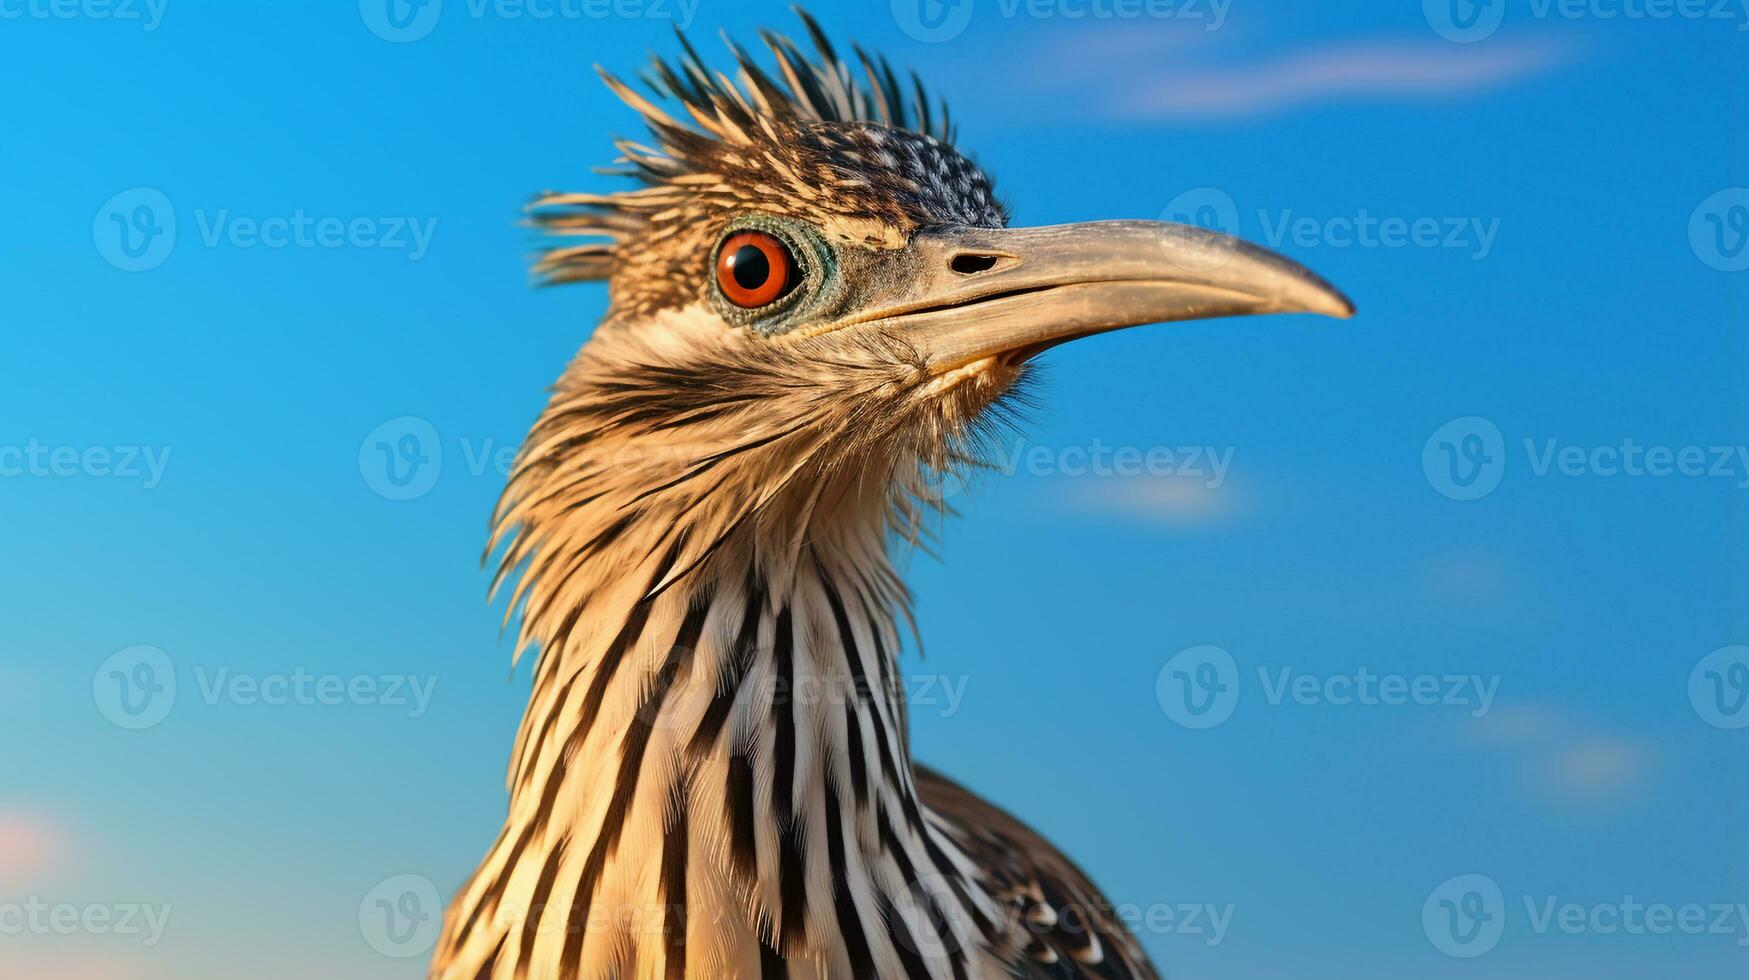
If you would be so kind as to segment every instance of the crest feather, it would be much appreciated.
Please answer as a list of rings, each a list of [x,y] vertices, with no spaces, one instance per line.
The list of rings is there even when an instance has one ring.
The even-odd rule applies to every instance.
[[[945,101],[935,110],[919,77],[911,72],[908,92],[887,58],[851,45],[860,74],[844,61],[811,15],[795,7],[814,50],[811,58],[784,34],[762,29],[758,35],[774,60],[777,77],[759,66],[745,50],[725,36],[723,41],[735,63],[735,75],[710,70],[685,34],[676,31],[682,54],[668,61],[656,54],[640,77],[656,98],[650,99],[598,65],[597,70],[614,95],[644,118],[654,146],[623,138],[615,141],[619,165],[602,171],[642,182],[643,188],[601,195],[547,191],[528,205],[532,225],[553,236],[606,239],[598,242],[571,243],[548,250],[535,262],[534,275],[544,284],[603,280],[613,273],[615,247],[645,227],[654,216],[681,203],[678,191],[692,182],[713,183],[720,178],[706,169],[721,148],[768,143],[799,126],[871,124],[908,132],[949,145],[954,138]],[[679,104],[690,124],[677,120],[661,103]]]

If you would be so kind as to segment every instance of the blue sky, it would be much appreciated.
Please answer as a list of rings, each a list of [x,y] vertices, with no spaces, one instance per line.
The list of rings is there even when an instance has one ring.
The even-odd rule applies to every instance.
[[[830,28],[913,65],[952,100],[964,147],[992,172],[1018,223],[1199,214],[1305,262],[1345,289],[1362,311],[1348,323],[1285,316],[1132,330],[1055,350],[1013,466],[966,489],[937,551],[908,560],[928,656],[908,655],[917,752],[1060,841],[1143,924],[1142,941],[1174,977],[1728,977],[1749,967],[1749,772],[1748,645],[1749,337],[1745,337],[1749,16],[1741,8],[1506,1],[1382,5],[969,0],[948,8],[897,3],[813,5]],[[780,3],[451,1],[400,28],[361,4],[0,0],[4,236],[0,236],[0,500],[10,541],[1,571],[0,975],[56,978],[421,977],[422,882],[447,896],[487,847],[503,812],[502,773],[524,694],[476,562],[502,465],[606,302],[602,289],[529,290],[518,208],[536,190],[612,188],[592,171],[637,124],[592,78],[593,62],[630,74],[681,18],[707,53],[717,30],[795,25]],[[1720,931],[1610,929],[1611,909],[1634,903],[1731,911]],[[402,487],[374,449],[411,437],[423,482]],[[1439,695],[1355,704],[1356,682],[1430,691]],[[1111,473],[1124,448],[1155,463]],[[413,913],[394,929],[376,901]]]

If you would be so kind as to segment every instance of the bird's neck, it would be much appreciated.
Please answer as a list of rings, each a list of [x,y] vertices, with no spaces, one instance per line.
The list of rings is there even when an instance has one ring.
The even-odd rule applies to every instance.
[[[908,597],[888,555],[889,539],[914,534],[926,510],[909,482],[922,468],[946,465],[968,413],[1000,393],[933,383],[904,348],[874,337],[819,339],[831,349],[760,343],[709,326],[708,317],[677,314],[637,330],[602,328],[562,379],[524,446],[495,519],[494,541],[526,642],[540,648],[531,696],[512,757],[510,812],[502,835],[452,909],[439,959],[446,977],[645,976],[655,962],[670,976],[770,976],[762,962],[814,963],[834,977],[971,977],[1001,915],[950,832],[920,799],[908,747],[906,708],[895,661]],[[941,951],[926,969],[916,961],[920,947]]]
[[[839,976],[895,975],[918,947],[905,922],[941,933],[926,941],[969,957],[979,944],[971,911],[991,908],[969,864],[919,801],[909,751],[905,702],[897,665],[896,580],[877,526],[826,529],[792,552],[752,535],[665,590],[685,541],[670,540],[564,616],[569,625],[542,656],[512,762],[510,816],[502,837],[451,915],[474,921],[478,934],[453,922],[447,941],[458,955],[468,943],[535,968],[558,962],[619,966],[629,944],[660,940],[670,963],[690,937],[720,975],[735,975],[746,956],[815,958]]]

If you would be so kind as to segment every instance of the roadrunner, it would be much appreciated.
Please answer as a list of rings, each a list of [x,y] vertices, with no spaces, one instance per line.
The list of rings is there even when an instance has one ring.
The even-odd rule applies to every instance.
[[[1013,230],[986,174],[954,149],[946,109],[860,48],[846,61],[803,14],[814,54],[767,32],[773,72],[731,44],[736,76],[711,72],[682,37],[682,57],[653,63],[649,99],[604,72],[606,83],[647,121],[654,143],[617,142],[635,189],[613,194],[548,193],[531,207],[535,223],[570,240],[542,256],[536,272],[550,283],[608,281],[610,311],[560,379],[513,466],[488,545],[521,623],[516,650],[538,649],[531,699],[511,756],[509,814],[497,842],[451,906],[431,974],[446,980],[533,978],[1125,978],[1157,975],[1106,899],[1062,853],[999,809],[913,761],[897,657],[910,599],[889,551],[916,539],[938,502],[933,480],[985,458],[1005,403],[1038,353],[1066,340],[1137,324],[1270,312],[1352,313],[1348,300],[1297,264],[1203,228],[1130,220]]]

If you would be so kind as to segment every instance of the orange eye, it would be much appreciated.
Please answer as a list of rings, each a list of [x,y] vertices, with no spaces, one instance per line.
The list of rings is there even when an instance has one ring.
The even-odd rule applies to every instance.
[[[796,277],[795,262],[786,244],[775,236],[761,231],[741,230],[730,235],[719,250],[715,273],[718,285],[725,297],[736,306],[751,309],[765,306],[784,296],[794,284]]]

